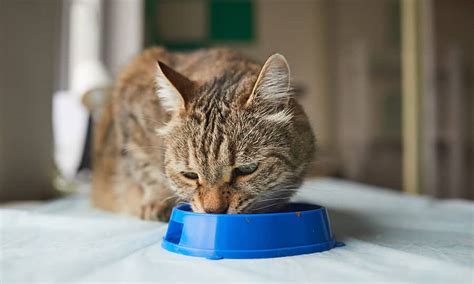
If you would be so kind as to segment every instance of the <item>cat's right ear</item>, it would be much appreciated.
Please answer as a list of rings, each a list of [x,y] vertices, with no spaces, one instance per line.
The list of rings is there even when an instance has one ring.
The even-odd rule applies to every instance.
[[[193,82],[161,61],[157,61],[156,83],[157,89],[157,94],[160,99],[161,104],[166,111],[173,112],[177,112],[185,110],[186,106],[190,99],[193,87]]]

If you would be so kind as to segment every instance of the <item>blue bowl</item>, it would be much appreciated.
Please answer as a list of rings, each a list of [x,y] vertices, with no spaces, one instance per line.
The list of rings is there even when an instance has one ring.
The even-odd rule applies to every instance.
[[[232,259],[262,258],[279,257],[326,251],[339,245],[335,240],[331,231],[329,218],[325,208],[317,205],[298,203],[291,203],[282,212],[263,214],[212,214],[194,213],[189,205],[181,205],[174,208],[170,220],[167,232],[162,243],[162,247],[169,251],[185,255],[217,259],[227,258]]]

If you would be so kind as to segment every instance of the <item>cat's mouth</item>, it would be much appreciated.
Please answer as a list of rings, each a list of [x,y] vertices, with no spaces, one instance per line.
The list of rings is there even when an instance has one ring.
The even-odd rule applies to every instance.
[[[289,200],[290,199],[284,199],[286,200],[281,200],[277,202],[274,201],[270,202],[255,202],[247,204],[243,207],[237,208],[231,206],[220,212],[217,214],[251,214],[268,213],[277,212],[286,206]],[[215,212],[207,212],[203,210],[196,208],[195,212],[206,213],[217,213]]]
[[[294,191],[287,191],[268,191],[265,193],[247,199],[243,199],[238,196],[232,196],[225,198],[200,198],[199,196],[195,196],[191,200],[190,204],[194,212],[200,213],[219,214],[248,214],[269,213],[276,212],[284,208],[289,202],[293,192]]]

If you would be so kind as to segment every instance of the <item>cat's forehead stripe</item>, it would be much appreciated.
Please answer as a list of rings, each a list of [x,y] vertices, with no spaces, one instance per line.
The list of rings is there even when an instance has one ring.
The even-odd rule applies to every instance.
[[[214,166],[222,163],[228,165],[232,165],[235,160],[235,149],[233,149],[235,143],[230,143],[232,138],[227,136],[225,123],[228,117],[229,111],[229,107],[223,98],[218,99],[218,96],[214,96],[204,104],[199,104],[200,107],[195,109],[195,116],[201,118],[194,121],[200,124],[196,129],[200,130],[192,138],[196,147],[197,145],[199,158],[202,161],[201,166],[204,170],[208,170]]]

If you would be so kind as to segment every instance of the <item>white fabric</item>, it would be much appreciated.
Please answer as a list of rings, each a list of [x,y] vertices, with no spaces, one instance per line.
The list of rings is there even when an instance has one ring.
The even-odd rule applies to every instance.
[[[339,241],[345,242],[346,246],[321,253],[281,258],[249,260],[219,260],[215,261],[173,254],[162,249],[160,245],[167,224],[142,221],[128,217],[112,215],[90,207],[85,194],[79,194],[30,209],[1,209],[1,236],[0,283],[25,282],[103,282],[107,281],[138,282],[152,281],[161,283],[176,282],[279,282],[283,281],[312,283],[316,281],[333,282],[374,282],[473,283],[474,239],[474,207],[472,202],[457,200],[440,201],[424,197],[413,197],[382,189],[354,183],[330,179],[308,181],[295,199],[317,203],[327,207],[332,221],[333,229]]]

